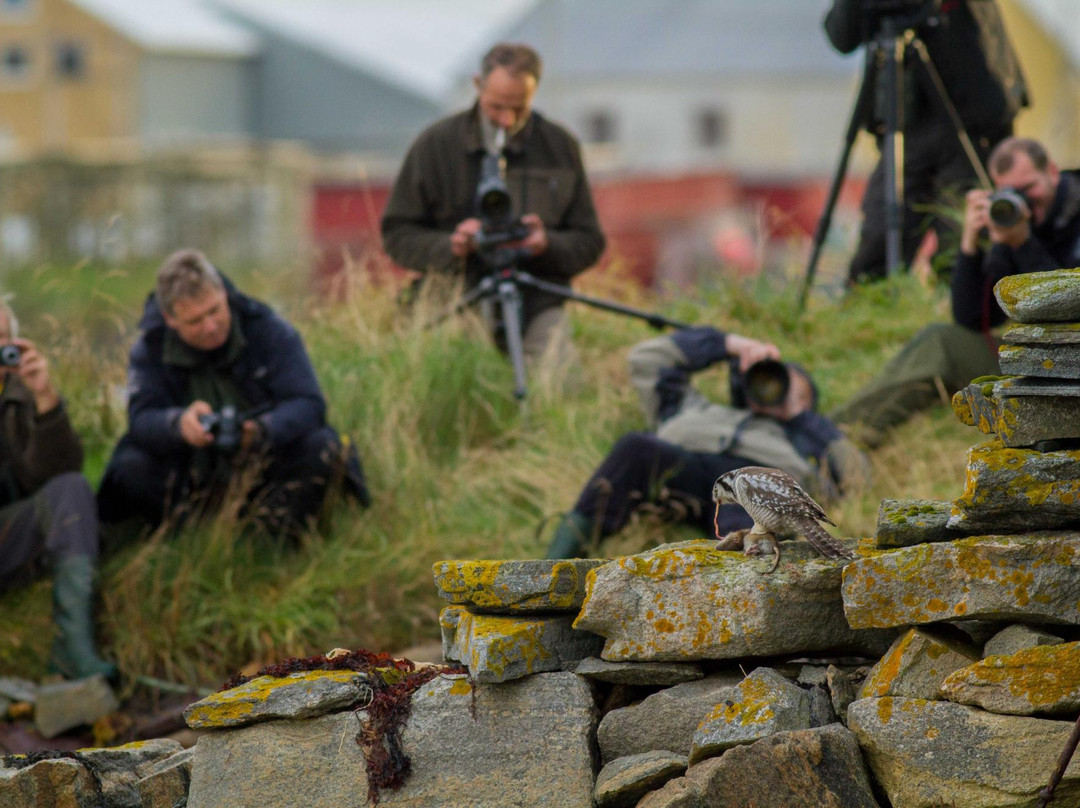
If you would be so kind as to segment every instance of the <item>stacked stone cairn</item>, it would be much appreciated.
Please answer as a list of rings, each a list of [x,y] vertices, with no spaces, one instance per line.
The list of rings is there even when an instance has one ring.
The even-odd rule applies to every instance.
[[[438,562],[434,582],[448,604],[440,615],[444,659],[464,664],[467,674],[445,669],[413,693],[400,744],[411,765],[403,786],[373,794],[382,806],[529,808],[693,808],[769,806],[788,808],[1033,808],[1056,767],[1080,709],[1080,454],[1069,442],[1080,437],[1080,270],[1010,278],[996,292],[1017,325],[1005,334],[1001,357],[1008,378],[978,380],[953,400],[960,418],[994,437],[970,450],[965,491],[955,502],[884,501],[875,536],[856,543],[858,558],[846,564],[820,557],[805,541],[784,542],[780,566],[767,575],[771,561],[718,550],[713,540],[683,542],[616,559]],[[204,733],[180,764],[191,773],[186,808],[352,808],[371,803],[362,744],[374,720],[363,696],[378,683],[353,671],[304,671],[277,678],[264,676],[191,705],[187,722]],[[70,763],[47,760],[25,768],[0,768],[0,805],[23,808],[50,766]],[[1080,805],[1080,760],[1075,760],[1057,787],[1055,805]],[[53,803],[164,806],[166,802],[135,799]]]

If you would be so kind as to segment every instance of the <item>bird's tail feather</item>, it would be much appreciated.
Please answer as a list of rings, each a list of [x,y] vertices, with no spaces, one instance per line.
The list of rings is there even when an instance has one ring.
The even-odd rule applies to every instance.
[[[851,559],[855,557],[854,553],[829,533],[816,522],[808,521],[803,532],[806,539],[823,555],[832,559]]]

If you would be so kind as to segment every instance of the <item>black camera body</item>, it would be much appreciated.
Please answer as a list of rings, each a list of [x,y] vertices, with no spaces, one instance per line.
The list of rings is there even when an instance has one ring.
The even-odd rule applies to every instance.
[[[786,364],[780,361],[771,359],[760,360],[743,371],[738,371],[738,357],[731,357],[730,383],[732,404],[737,407],[744,408],[751,404],[761,407],[772,407],[782,405],[786,400],[791,384],[790,372]]]
[[[495,269],[505,269],[527,255],[526,251],[503,246],[528,237],[529,229],[514,212],[512,198],[504,177],[504,166],[501,154],[488,152],[482,158],[475,196],[475,208],[481,223],[480,231],[472,239],[481,258]]]
[[[0,366],[7,367],[17,367],[20,363],[22,351],[17,345],[11,344],[7,344],[0,347]]]
[[[234,454],[241,444],[243,418],[234,406],[225,405],[219,411],[198,416],[199,423],[204,429],[212,434],[214,438],[213,448],[224,454]]]
[[[989,196],[989,217],[994,224],[1000,227],[1010,227],[1022,221],[1025,215],[1030,215],[1031,206],[1026,196],[1021,191],[1007,186],[994,192]]]

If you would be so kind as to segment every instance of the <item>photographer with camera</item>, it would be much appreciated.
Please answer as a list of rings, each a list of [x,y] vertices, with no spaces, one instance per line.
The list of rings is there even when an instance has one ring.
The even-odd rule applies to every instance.
[[[0,300],[0,594],[50,571],[53,575],[53,618],[57,631],[50,654],[49,669],[71,679],[101,674],[114,681],[118,673],[115,665],[99,658],[94,639],[93,604],[99,545],[98,519],[93,493],[81,470],[83,459],[82,443],[73,429],[46,360],[32,341],[18,337],[18,321],[6,301]]]
[[[997,191],[973,190],[966,195],[962,235],[951,281],[953,323],[932,324],[919,331],[881,373],[832,416],[838,423],[851,424],[861,442],[871,447],[882,442],[887,429],[906,420],[913,413],[941,402],[979,376],[1000,374],[994,329],[1007,319],[993,295],[994,284],[1009,275],[1080,266],[1080,170],[1060,171],[1038,141],[1022,138],[1010,138],[1001,142],[989,157],[988,168]]]
[[[218,501],[242,470],[254,470],[256,481],[246,497],[256,520],[272,531],[295,535],[318,513],[331,482],[340,479],[346,491],[366,504],[368,498],[356,451],[346,451],[336,432],[325,421],[326,403],[298,331],[265,304],[240,293],[199,251],[188,249],[171,254],[159,269],[155,292],[148,297],[139,326],[142,332],[131,351],[129,363],[129,429],[112,454],[98,496],[102,520],[113,523],[135,515],[155,526],[172,515],[180,520],[196,506]]]
[[[903,190],[904,204],[899,225],[899,260],[909,265],[926,231],[926,205],[939,201],[944,190],[965,191],[976,184],[977,174],[972,158],[984,161],[995,144],[1012,133],[1013,118],[1028,102],[1024,79],[994,0],[834,0],[823,22],[829,41],[840,53],[850,54],[862,44],[871,49],[856,109],[861,125],[875,137],[881,153],[892,108],[896,110],[897,128],[903,134],[902,174],[894,179]],[[886,266],[887,225],[886,160],[883,152],[869,179],[862,202],[863,217],[858,245],[849,265],[848,284],[884,278],[890,268]],[[903,44],[899,73],[900,95],[891,94],[883,65],[895,43],[878,40],[887,24],[896,26]],[[931,223],[940,235],[944,228],[938,218]],[[962,137],[969,139],[974,155],[965,150]]]
[[[641,342],[629,352],[630,374],[652,432],[632,432],[621,437],[587,482],[573,509],[560,519],[547,552],[547,558],[577,557],[585,553],[590,544],[623,528],[637,507],[650,503],[669,504],[677,517],[700,526],[710,537],[714,532],[713,485],[721,473],[756,464],[783,469],[819,497],[830,498],[865,483],[868,468],[864,457],[817,408],[818,392],[807,370],[793,363],[781,362],[777,346],[702,325]],[[731,405],[716,403],[691,386],[691,375],[720,364],[730,364]],[[723,504],[714,515],[717,535],[752,526],[752,520],[740,506]]]
[[[421,272],[454,276],[463,273],[466,289],[472,290],[505,260],[542,280],[568,287],[571,279],[598,261],[606,243],[598,222],[576,139],[570,133],[531,109],[541,74],[541,60],[537,53],[526,45],[499,43],[482,58],[480,74],[474,78],[478,98],[472,108],[438,121],[418,136],[405,157],[382,218],[384,249],[397,264]],[[526,287],[521,290],[524,355],[535,360],[554,342],[557,366],[573,366],[577,361],[562,307],[563,297]],[[484,195],[496,184],[506,189],[497,198]],[[498,203],[485,215],[482,202],[489,198]],[[508,223],[508,207],[523,214]],[[504,234],[491,244],[493,230]],[[495,332],[501,348],[506,338]]]

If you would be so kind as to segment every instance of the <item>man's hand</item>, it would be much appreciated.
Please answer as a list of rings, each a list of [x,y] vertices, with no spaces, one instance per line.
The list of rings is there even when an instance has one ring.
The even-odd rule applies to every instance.
[[[477,218],[468,218],[459,223],[452,234],[450,240],[452,254],[456,257],[464,257],[475,250],[475,237],[480,231],[483,223]]]
[[[203,448],[212,444],[214,439],[212,433],[205,429],[199,421],[199,416],[213,414],[213,409],[206,401],[196,400],[182,414],[180,420],[181,435],[184,441],[195,448]]]
[[[37,414],[44,414],[59,405],[59,395],[51,379],[47,361],[32,341],[24,339],[16,339],[11,342],[21,350],[21,356],[16,371],[23,383],[33,395]]]
[[[728,333],[726,337],[725,345],[728,355],[738,357],[740,372],[746,371],[749,367],[759,361],[766,359],[780,360],[780,351],[774,344],[761,342],[744,336]]]
[[[528,229],[528,235],[519,242],[509,245],[526,251],[531,256],[543,255],[549,249],[549,241],[543,221],[538,214],[526,214],[521,217],[521,221]]]

